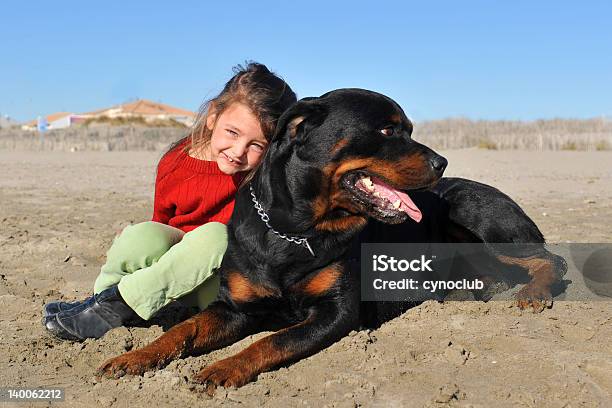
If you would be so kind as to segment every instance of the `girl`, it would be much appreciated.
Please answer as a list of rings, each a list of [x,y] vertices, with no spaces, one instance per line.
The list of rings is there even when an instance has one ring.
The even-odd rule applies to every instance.
[[[220,94],[204,106],[191,133],[171,147],[158,163],[155,190],[153,221],[128,226],[115,239],[107,254],[107,260],[95,282],[93,296],[81,302],[53,302],[45,305],[43,323],[49,332],[59,338],[79,341],[89,338],[99,338],[109,330],[132,322],[141,318],[146,320],[175,298],[203,309],[217,296],[220,278],[212,272],[219,267],[227,246],[226,224],[230,219],[237,189],[248,181],[261,161],[280,115],[297,100],[295,94],[287,84],[261,64],[249,63],[245,68],[238,66]]]

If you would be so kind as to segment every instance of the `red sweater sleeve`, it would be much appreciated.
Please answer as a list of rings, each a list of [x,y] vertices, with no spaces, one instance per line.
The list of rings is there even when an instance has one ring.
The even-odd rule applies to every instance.
[[[168,172],[166,159],[164,156],[158,165],[155,186],[153,213],[152,221],[167,224],[171,218],[175,216],[176,207],[164,199],[165,195],[163,189],[163,181]]]

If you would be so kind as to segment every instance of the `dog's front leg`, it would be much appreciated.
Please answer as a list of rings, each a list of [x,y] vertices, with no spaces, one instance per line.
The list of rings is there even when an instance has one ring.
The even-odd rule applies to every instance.
[[[194,381],[207,385],[207,393],[213,394],[216,386],[233,387],[239,387],[256,378],[258,374],[303,358],[313,354],[327,347],[347,334],[358,325],[355,317],[359,314],[340,304],[330,302],[313,306],[308,318],[297,324],[281,330],[256,342],[241,352],[233,356],[217,362],[203,369],[195,376]]]
[[[134,350],[104,362],[98,370],[98,375],[117,378],[126,374],[139,375],[154,368],[161,368],[168,364],[171,360],[194,353],[203,353],[224,347],[251,334],[253,324],[247,316],[231,309],[225,303],[217,302],[212,304],[204,311],[183,322],[176,325],[154,341],[141,349]]]

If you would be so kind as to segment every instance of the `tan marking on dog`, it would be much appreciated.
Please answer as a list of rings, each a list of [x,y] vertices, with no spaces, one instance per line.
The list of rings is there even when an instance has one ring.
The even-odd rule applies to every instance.
[[[527,270],[529,274],[533,279],[543,283],[552,284],[555,279],[553,263],[549,260],[542,258],[535,257],[523,258],[518,258],[501,255],[497,257],[502,263],[510,265],[517,265]]]
[[[332,155],[335,154],[342,149],[348,145],[349,141],[347,138],[343,138],[334,144],[330,151]]]
[[[216,362],[200,371],[194,378],[196,382],[207,384],[206,392],[210,395],[214,395],[217,386],[232,387],[240,387],[253,380],[261,373],[288,362],[299,356],[301,350],[295,347],[291,348],[279,344],[294,330],[310,323],[314,320],[310,317],[305,320],[292,326],[282,329],[273,334],[259,340],[237,354]]]
[[[374,174],[377,174],[386,179],[390,182],[398,185],[421,184],[424,175],[430,174],[427,164],[422,156],[418,155],[412,155],[401,159],[396,162],[383,161],[375,158],[364,158],[348,160],[340,164],[333,173],[332,180],[333,184],[338,184],[341,177],[348,172],[358,169],[368,171]]]
[[[533,279],[523,287],[516,295],[516,297],[519,308],[524,309],[531,306],[534,312],[540,312],[546,308],[552,306],[552,302],[551,287],[556,279],[554,271],[554,266],[551,260],[536,257],[518,258],[500,255],[496,257],[503,263],[510,265],[516,265],[525,269]]]
[[[315,226],[317,231],[327,231],[336,233],[341,232],[355,231],[360,229],[364,227],[367,223],[367,219],[362,216],[351,216],[353,215],[335,219],[330,219],[322,221]]]
[[[302,290],[305,293],[311,296],[319,296],[330,290],[336,283],[342,272],[342,266],[335,264],[327,267],[319,272],[305,283]]]
[[[205,352],[217,349],[241,339],[240,331],[225,318],[220,316],[214,309],[208,308],[202,312],[172,327],[165,333],[152,342],[140,349],[133,350],[124,354],[105,361],[98,370],[99,375],[118,377],[124,374],[141,375],[146,371],[156,368],[164,367],[170,361],[197,350],[199,352]]]
[[[264,286],[256,284],[252,282],[240,273],[235,271],[228,273],[227,278],[228,286],[231,298],[238,303],[243,303],[251,301],[257,298],[270,297],[279,295],[273,290]]]
[[[390,117],[390,121],[396,124],[400,124],[401,122],[401,116],[399,114],[395,114]]]

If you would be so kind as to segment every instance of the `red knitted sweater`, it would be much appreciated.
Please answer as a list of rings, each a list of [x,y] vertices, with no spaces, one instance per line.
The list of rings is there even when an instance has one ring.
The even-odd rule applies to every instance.
[[[228,175],[222,172],[215,161],[206,161],[193,158],[183,151],[183,143],[162,157],[158,165],[155,190],[153,221],[167,224],[188,232],[208,222],[216,221],[227,224],[232,214],[237,188],[244,174]]]

